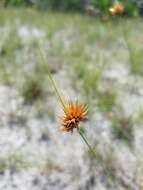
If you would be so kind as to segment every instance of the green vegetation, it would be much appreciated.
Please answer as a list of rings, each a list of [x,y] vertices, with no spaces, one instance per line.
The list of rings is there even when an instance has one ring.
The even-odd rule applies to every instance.
[[[102,92],[99,92],[98,95],[98,101],[97,105],[102,112],[109,112],[113,111],[113,107],[115,106],[116,100],[116,91],[112,89],[108,89]]]
[[[83,7],[82,3],[83,4],[81,0],[66,0],[68,1],[60,0],[61,1],[55,0],[43,0],[42,2],[39,0],[37,0],[34,4],[38,7],[44,9],[60,10],[69,11],[69,10],[72,11],[81,11]]]
[[[45,10],[45,9],[52,10],[64,11],[66,12],[68,11],[73,12],[82,12],[89,6],[93,6],[94,9],[91,9],[95,11],[93,12],[97,12],[103,15],[108,15],[109,13],[109,9],[115,1],[116,0],[92,0],[88,1],[82,0],[44,0],[33,0],[35,1],[27,0],[1,0],[0,5],[1,6],[6,8],[9,7],[26,7],[24,6],[30,7],[32,6],[39,9],[39,8]],[[122,2],[125,8],[125,14],[123,15],[130,16],[137,16],[139,12],[140,13],[142,14],[142,4],[136,0],[129,0],[123,1],[125,0],[120,0],[121,4]]]
[[[42,80],[40,80],[37,76],[37,75],[33,76],[27,76],[26,80],[25,80],[23,85],[21,89],[21,93],[24,98],[25,102],[30,103],[31,103],[35,100],[40,99],[38,98],[43,98],[44,96],[44,89]]]
[[[111,5],[112,7],[112,3],[115,1],[109,0],[99,0],[101,1],[96,0],[92,0],[92,5],[93,3],[94,7],[105,13],[108,13],[108,11]]]
[[[15,7],[19,6],[23,6],[28,5],[28,1],[30,5],[30,1],[26,0],[1,0],[0,5],[4,7],[11,6],[15,6]]]
[[[143,123],[143,109],[141,109],[138,114],[137,118],[137,122],[142,125]]]
[[[14,169],[15,171],[19,171],[23,169],[32,167],[33,164],[29,161],[26,158],[21,152],[17,151],[16,151],[12,154],[10,154],[4,157],[0,158],[0,172],[4,172],[7,169]]]
[[[115,115],[114,114],[112,122],[112,126],[113,132],[116,137],[117,138],[125,141],[127,144],[131,146],[134,138],[133,127],[133,120],[129,117],[122,116],[118,115],[117,116]]]
[[[91,71],[93,70],[89,71],[91,70],[88,71],[87,69],[88,75],[86,74],[83,79],[83,85],[85,92],[87,96],[90,95],[88,96],[92,95],[90,96],[95,96],[96,90],[97,92],[98,82],[101,77],[102,71],[101,69],[97,69],[94,71],[95,70]]]
[[[143,53],[143,49],[140,48],[140,49],[133,48],[131,45],[128,47],[129,56],[130,64],[130,71],[135,74],[140,75],[142,75],[143,73],[143,63],[142,65],[143,56],[142,51]]]

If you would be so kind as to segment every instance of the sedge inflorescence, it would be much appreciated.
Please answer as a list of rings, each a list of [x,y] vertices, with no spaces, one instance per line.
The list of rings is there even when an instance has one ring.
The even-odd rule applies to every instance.
[[[109,10],[113,16],[117,15],[121,15],[124,11],[124,5],[123,4],[119,2],[115,2],[111,8]]]
[[[63,111],[64,111],[64,114],[62,118],[62,123],[63,127],[62,130],[66,132],[73,132],[74,127],[75,128],[79,128],[78,127],[80,121],[84,121],[88,119],[87,114],[87,106],[84,105],[77,102],[71,102],[67,103]]]

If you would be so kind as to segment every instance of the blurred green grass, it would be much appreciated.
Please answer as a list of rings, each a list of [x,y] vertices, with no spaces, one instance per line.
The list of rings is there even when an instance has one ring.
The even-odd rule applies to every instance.
[[[47,62],[51,71],[53,74],[57,73],[65,68],[74,84],[73,86],[74,90],[79,89],[80,93],[87,98],[87,102],[94,102],[101,112],[112,112],[116,106],[116,88],[109,85],[104,90],[101,88],[103,76],[105,71],[112,66],[120,64],[129,69],[130,76],[134,76],[138,75],[142,77],[143,66],[142,62],[143,58],[141,41],[143,41],[142,35],[143,25],[140,18],[124,19],[112,19],[110,18],[105,21],[80,14],[68,14],[56,12],[41,12],[31,8],[23,9],[25,8],[13,9],[8,8],[6,9],[1,9],[0,23],[1,27],[0,33],[1,37],[0,44],[0,57],[1,61],[0,66],[0,78],[1,82],[10,85],[15,85],[26,102],[32,102],[40,99],[44,99],[46,93],[49,94],[49,82],[47,79],[47,74],[43,68],[38,53],[37,45],[34,38],[29,42],[24,44],[18,34],[19,27],[27,27],[30,31],[33,27],[44,32],[45,36],[42,42],[43,47],[43,51],[45,51]],[[110,86],[110,91],[108,90]]]

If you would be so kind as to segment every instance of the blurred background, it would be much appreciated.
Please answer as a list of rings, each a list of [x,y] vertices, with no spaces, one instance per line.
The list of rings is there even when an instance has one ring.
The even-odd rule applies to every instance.
[[[106,0],[0,0],[0,121],[0,190],[143,190],[143,89],[143,0],[124,0],[120,1]],[[89,120],[85,123],[81,124],[82,129],[96,153],[96,157],[93,156],[86,145],[75,130],[72,134],[61,132],[61,124],[59,116],[63,114],[60,104],[57,99],[48,78],[46,67],[48,67],[59,88],[66,100],[76,100],[87,103],[89,107]],[[43,64],[39,53],[38,42],[45,55],[46,65]]]

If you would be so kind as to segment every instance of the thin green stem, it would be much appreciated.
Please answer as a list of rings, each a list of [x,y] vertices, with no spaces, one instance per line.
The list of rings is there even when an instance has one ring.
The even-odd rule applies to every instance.
[[[83,133],[78,127],[77,130],[79,134],[82,138],[85,143],[88,147],[89,149],[96,158],[96,154],[92,147],[89,143],[86,137]]]
[[[61,94],[58,89],[56,83],[53,78],[50,72],[47,64],[45,60],[46,60],[45,57],[45,56],[39,44],[38,43],[39,52],[44,65],[47,71],[49,79],[51,82],[51,83],[53,86],[56,93],[57,97],[59,100],[61,104],[64,109],[66,108],[66,105],[64,100],[62,96],[61,95]]]

